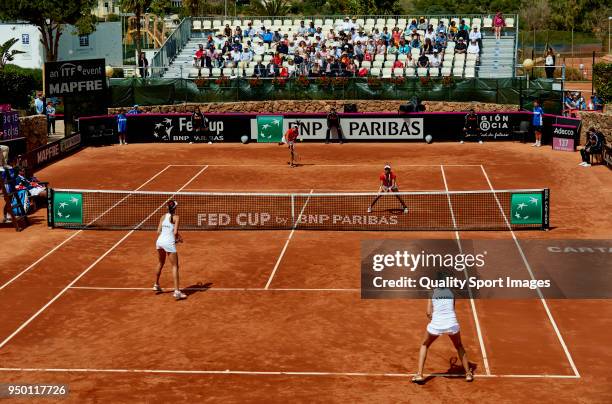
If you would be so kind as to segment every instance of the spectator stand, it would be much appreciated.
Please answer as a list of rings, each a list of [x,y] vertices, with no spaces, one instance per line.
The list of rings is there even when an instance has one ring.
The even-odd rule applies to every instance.
[[[343,16],[299,17],[258,17],[223,19],[211,17],[192,17],[181,22],[182,38],[189,32],[191,38],[180,54],[174,53],[172,66],[164,73],[164,77],[175,78],[185,78],[185,71],[188,78],[249,77],[255,76],[255,67],[259,61],[266,65],[272,61],[276,53],[280,51],[283,56],[279,69],[288,68],[300,43],[304,41],[307,47],[325,43],[326,50],[343,49],[331,57],[335,61],[342,60],[343,69],[348,77],[365,68],[369,76],[384,77],[478,77],[479,54],[455,52],[455,38],[447,35],[443,45],[435,41],[435,34],[431,39],[441,55],[439,62],[432,61],[429,66],[417,68],[415,62],[425,47],[425,39],[438,32],[439,26],[446,33],[451,23],[477,29],[490,35],[492,31],[492,15],[471,14],[462,16],[442,15],[421,17],[413,16],[356,16],[349,19]],[[519,16],[513,15],[506,18],[506,28],[511,38],[510,56],[509,77],[514,75],[513,65],[516,46],[516,31]],[[199,43],[210,49],[209,44],[216,44],[204,68],[194,65],[193,59]],[[242,50],[248,47],[257,49],[252,56],[240,61],[230,58],[228,45],[237,47]],[[358,39],[369,46],[372,39],[377,42],[371,53],[371,61],[353,52]],[[491,77],[500,77],[504,75],[495,69],[503,67],[495,57],[499,50],[494,50]],[[313,58],[305,58],[306,68],[296,70],[295,75],[312,73]],[[418,41],[413,46],[398,50],[397,42],[404,40],[409,43],[416,36]],[[342,52],[348,44],[350,58],[342,58]],[[273,40],[268,36],[264,42],[264,35],[270,30]],[[395,33],[391,38],[382,35],[386,33]],[[291,50],[285,49],[284,41],[294,42],[286,44]],[[343,37],[344,33],[352,33],[350,38]],[[161,49],[159,53],[168,54],[167,50]],[[397,60],[402,62],[402,66],[396,65]],[[398,36],[395,32],[396,28],[400,30]],[[156,61],[152,66],[160,66]],[[383,43],[378,43],[382,37]],[[395,46],[388,46],[393,42]]]

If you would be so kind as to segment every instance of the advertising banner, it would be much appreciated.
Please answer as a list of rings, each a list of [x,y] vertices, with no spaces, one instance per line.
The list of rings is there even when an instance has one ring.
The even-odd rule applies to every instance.
[[[105,59],[88,59],[63,62],[47,62],[44,67],[45,81],[45,96],[50,97],[65,96],[81,94],[88,94],[93,95],[103,93],[107,87],[105,72]]]
[[[2,122],[0,134],[0,140],[9,140],[16,139],[22,137],[20,133],[19,126],[19,117],[17,111],[8,111],[6,112],[0,112],[1,122]]]

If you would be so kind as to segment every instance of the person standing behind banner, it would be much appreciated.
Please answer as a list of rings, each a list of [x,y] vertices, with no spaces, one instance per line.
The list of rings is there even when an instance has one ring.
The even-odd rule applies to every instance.
[[[460,143],[463,144],[466,138],[475,136],[479,144],[483,144],[481,134],[478,122],[478,118],[476,114],[474,109],[470,109],[469,113],[465,117],[465,121],[462,133],[463,135],[460,140]]]
[[[127,127],[127,118],[125,114],[124,113],[124,109],[120,109],[119,112],[116,117],[117,123],[117,129],[119,140],[119,144],[122,145],[127,145],[126,137]]]
[[[198,136],[204,137],[208,132],[209,122],[202,112],[201,107],[197,107],[197,109],[193,112],[192,117],[192,121],[194,133]],[[211,138],[208,133],[207,139],[210,143]]]
[[[47,122],[47,129],[48,135],[55,134],[55,132],[56,111],[53,105],[52,101],[48,101],[47,104],[46,108]]]
[[[549,46],[545,59],[545,70],[547,79],[553,79],[554,77],[555,65],[555,56],[553,50]]]
[[[36,109],[36,114],[40,115],[44,114],[44,109],[45,105],[43,99],[43,97],[41,93],[37,93],[36,97],[34,101],[35,111]]]
[[[149,63],[144,52],[140,52],[138,63],[140,76],[142,78],[146,78],[148,75],[148,69]]]
[[[535,142],[531,147],[541,147],[541,143],[543,123],[543,119],[544,111],[540,105],[538,100],[534,100],[533,115],[532,124],[535,137]]]
[[[342,144],[343,142],[343,137],[342,130],[340,124],[339,117],[335,108],[332,108],[327,116],[327,126],[328,126],[326,134],[326,144],[329,144],[332,128],[335,128],[338,135],[339,143]]]

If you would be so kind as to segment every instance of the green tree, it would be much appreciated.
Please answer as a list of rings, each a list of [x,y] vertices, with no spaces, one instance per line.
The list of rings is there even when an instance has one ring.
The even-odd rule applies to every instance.
[[[15,55],[26,53],[19,50],[9,50],[13,45],[19,41],[17,38],[12,38],[0,45],[0,70],[2,70],[7,63],[13,61]]]
[[[132,13],[135,15],[136,25],[136,35],[134,39],[135,44],[136,48],[136,59],[137,61],[142,49],[141,33],[142,25],[142,16],[147,10],[151,6],[152,0],[120,0],[120,8],[125,12]]]
[[[15,20],[27,21],[37,26],[41,34],[41,42],[45,50],[45,56],[47,61],[57,61],[59,40],[63,32],[64,25],[69,24],[77,24],[81,18],[89,16],[96,0],[2,0],[2,7],[0,7],[0,20],[6,21]],[[86,34],[91,32],[78,32],[81,34]]]
[[[283,16],[289,13],[289,0],[252,0],[250,7],[252,15],[267,16]]]

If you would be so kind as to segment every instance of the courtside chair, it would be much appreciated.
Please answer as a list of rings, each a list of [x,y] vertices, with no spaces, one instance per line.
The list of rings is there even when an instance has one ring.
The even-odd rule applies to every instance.
[[[439,20],[436,18],[432,18],[426,23],[433,25],[435,30],[438,25]],[[417,19],[417,23],[419,22],[419,18],[415,18]]]
[[[403,77],[404,75],[404,69],[402,68],[394,68],[393,71],[393,75],[396,77]]]
[[[405,54],[399,54],[397,58],[400,61],[405,62],[408,58],[409,57]]]
[[[417,73],[419,77],[424,77],[428,75],[428,68],[419,67],[418,69],[417,67]]]
[[[392,76],[392,68],[383,68],[382,71],[382,77],[385,78],[391,78]]]
[[[245,69],[245,75],[248,77],[250,77],[254,76],[254,71],[255,69],[251,67],[249,67]]]
[[[506,28],[513,28],[514,26],[514,18],[506,18],[505,20]]]
[[[261,27],[262,25],[262,21],[259,19],[255,19],[257,20],[253,20],[253,28],[257,29]]]
[[[405,18],[399,18],[397,21],[397,26],[401,28],[401,29],[405,29],[407,25],[407,19]]]
[[[212,22],[209,20],[206,20],[202,21],[202,29],[205,30],[211,30],[212,28]]]
[[[486,28],[492,28],[492,18],[486,17],[483,20],[483,27]]]
[[[315,19],[314,22],[315,28],[318,27],[322,27],[324,25],[323,20],[324,19]]]
[[[453,76],[456,77],[462,77],[463,75],[463,67],[459,67],[455,66],[453,69]]]
[[[212,68],[211,71],[211,76],[216,77],[222,76],[221,75],[221,69],[219,68]]]
[[[372,63],[369,61],[364,61],[366,60],[362,61],[361,66],[361,67],[369,69],[372,67]]]
[[[221,27],[222,21],[216,19],[212,21],[212,28],[215,29],[219,29],[217,28]]]
[[[380,68],[374,67],[370,70],[370,75],[375,77],[379,77],[381,73]]]
[[[241,26],[241,28],[242,28],[241,24],[242,26],[241,20],[237,20],[237,19],[232,21],[232,25],[231,25],[234,30],[236,26]]]
[[[483,23],[482,22],[481,18],[474,18],[472,21],[473,26],[476,26],[481,27],[479,26]],[[472,29],[472,26],[471,27]]]
[[[383,67],[386,68],[393,68],[393,66],[395,62],[392,60],[387,60],[386,62],[385,60]]]
[[[443,77],[447,77],[451,75],[451,67],[442,67],[440,70],[441,74]]]
[[[384,62],[380,60],[376,60],[372,63],[372,67],[375,68],[379,68],[379,69],[383,67],[383,64]]]
[[[465,68],[464,77],[469,78],[474,78],[476,75],[476,70],[475,66],[466,66]]]
[[[375,24],[375,19],[371,18],[367,18],[365,22],[365,25],[374,26]]]
[[[202,29],[202,22],[199,20],[194,20],[193,23],[193,28],[191,28],[195,31],[201,31]]]
[[[470,25],[471,19],[469,18],[464,18],[464,20],[467,26],[468,25],[470,28],[471,30],[472,26]]]
[[[405,76],[408,77],[414,77],[415,75],[415,68],[413,67],[406,67],[405,70]]]

